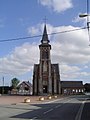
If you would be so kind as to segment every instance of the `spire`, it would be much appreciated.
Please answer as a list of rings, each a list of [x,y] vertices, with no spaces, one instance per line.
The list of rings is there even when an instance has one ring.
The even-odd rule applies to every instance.
[[[47,31],[46,26],[46,25],[45,23],[43,34],[42,38],[41,43],[49,43]]]

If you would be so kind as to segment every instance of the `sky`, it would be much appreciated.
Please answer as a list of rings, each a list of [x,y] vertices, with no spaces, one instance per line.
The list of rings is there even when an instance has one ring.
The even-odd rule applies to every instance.
[[[81,18],[80,19],[79,14],[83,13],[85,14],[87,10],[87,0],[0,0],[0,85],[3,85],[3,76],[4,78],[4,85],[10,85],[11,83],[11,79],[15,77],[19,79],[21,81],[28,81],[32,82],[33,70],[33,68],[34,64],[39,63],[39,52],[40,54],[39,45],[42,39],[43,29],[46,21],[47,30],[48,34],[52,35],[48,35],[52,48],[51,51],[51,59],[52,63],[57,63],[59,64],[60,74],[61,80],[70,81],[83,81],[83,83],[90,83],[90,48],[89,43],[90,45],[87,29],[81,29],[80,28],[86,27],[87,23],[86,18]],[[23,38],[25,37],[30,37],[32,38],[24,39],[19,39],[19,40],[16,38]],[[16,39],[18,40],[8,41],[3,41],[9,39]],[[75,30],[79,28],[81,30]],[[66,32],[64,31],[69,31],[70,29],[70,32]],[[53,33],[59,33],[57,34],[52,34]],[[47,19],[45,22],[45,18]],[[39,36],[37,37],[34,36]]]

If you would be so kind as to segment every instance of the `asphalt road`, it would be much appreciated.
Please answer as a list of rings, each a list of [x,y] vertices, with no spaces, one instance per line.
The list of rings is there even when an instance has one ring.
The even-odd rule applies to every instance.
[[[51,102],[43,104],[32,104],[34,105],[26,104],[9,105],[0,105],[0,120],[31,120],[29,119],[34,120],[34,119],[41,120],[90,120],[90,105],[89,96],[71,96],[73,97],[69,97],[62,99],[55,100]]]

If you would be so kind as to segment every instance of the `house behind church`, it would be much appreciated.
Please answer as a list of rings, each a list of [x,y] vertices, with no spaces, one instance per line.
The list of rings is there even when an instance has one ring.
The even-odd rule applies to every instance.
[[[17,86],[18,90],[18,94],[23,95],[32,95],[32,84],[28,81],[24,81],[22,82]]]
[[[85,92],[90,92],[90,83],[86,83],[84,84],[85,90]]]
[[[61,94],[71,95],[74,94],[79,94],[84,93],[85,89],[82,81],[61,81]]]

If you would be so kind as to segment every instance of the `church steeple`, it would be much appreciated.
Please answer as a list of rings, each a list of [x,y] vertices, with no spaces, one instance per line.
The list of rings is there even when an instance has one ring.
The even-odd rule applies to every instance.
[[[46,95],[53,94],[59,94],[60,92],[59,93],[60,89],[60,84],[59,86],[60,82],[59,68],[58,64],[52,64],[51,61],[51,54],[50,56],[51,45],[49,43],[47,31],[46,27],[46,23],[44,26],[44,29],[42,37],[41,44],[39,45],[40,53],[40,57],[39,64],[35,64],[34,68],[33,77],[33,95],[44,95],[48,94]]]
[[[43,34],[41,42],[43,44],[48,44],[49,43],[47,31],[46,26],[46,25],[45,23]]]

